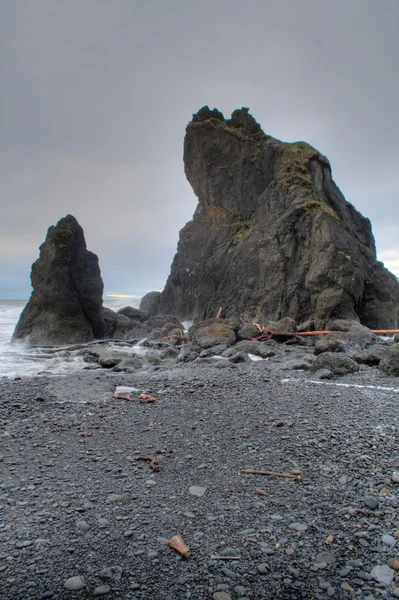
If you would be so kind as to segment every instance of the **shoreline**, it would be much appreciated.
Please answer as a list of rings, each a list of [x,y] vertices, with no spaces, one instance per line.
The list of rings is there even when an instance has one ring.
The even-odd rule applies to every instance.
[[[188,365],[130,374],[93,371],[70,375],[0,381],[0,394],[3,425],[1,473],[2,481],[3,540],[0,552],[5,600],[52,598],[93,598],[103,592],[104,598],[222,600],[251,598],[382,598],[385,587],[369,575],[377,565],[385,566],[397,556],[399,486],[391,481],[392,472],[399,470],[396,439],[398,429],[397,392],[389,390],[342,386],[337,384],[395,387],[396,379],[371,368],[321,385],[313,384],[309,373],[290,374],[267,361],[241,364],[232,369]],[[117,385],[128,385],[157,398],[154,405],[118,399],[107,403]],[[239,473],[241,469],[265,469],[281,473],[300,473],[303,481]],[[166,544],[173,535],[181,535],[192,555],[186,561]],[[153,473],[146,462],[135,460],[138,455],[158,457],[161,471]],[[80,576],[85,586],[78,592],[64,589],[65,581]],[[212,559],[227,550],[241,557],[237,560]],[[391,591],[399,586],[393,570]],[[194,485],[197,489],[198,497],[189,492]]]

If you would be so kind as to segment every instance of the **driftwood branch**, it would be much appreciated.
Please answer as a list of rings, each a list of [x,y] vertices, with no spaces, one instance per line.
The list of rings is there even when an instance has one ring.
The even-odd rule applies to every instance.
[[[302,476],[301,475],[297,475],[287,474],[275,472],[261,470],[251,469],[241,469],[240,472],[242,473],[251,474],[255,474],[271,476],[276,476],[293,479],[293,480],[297,481],[301,481],[302,480]]]

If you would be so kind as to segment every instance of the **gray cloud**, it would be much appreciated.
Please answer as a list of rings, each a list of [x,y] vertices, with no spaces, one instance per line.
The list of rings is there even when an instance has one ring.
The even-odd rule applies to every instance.
[[[113,0],[17,0],[0,0],[0,71],[2,86],[0,109],[0,169],[2,217],[0,225],[0,294],[28,296],[30,265],[36,257],[48,226],[70,211],[84,227],[89,248],[98,254],[107,291],[137,293],[163,287],[176,246],[179,230],[191,217],[197,203],[183,173],[182,154],[184,130],[193,113],[204,104],[217,107],[228,115],[235,107],[247,106],[266,132],[285,140],[306,139],[330,158],[335,179],[348,200],[372,220],[380,256],[394,262],[398,253],[398,124],[399,87],[397,70],[399,6],[396,0],[300,0],[253,0],[243,3],[221,0],[198,3],[191,0]]]

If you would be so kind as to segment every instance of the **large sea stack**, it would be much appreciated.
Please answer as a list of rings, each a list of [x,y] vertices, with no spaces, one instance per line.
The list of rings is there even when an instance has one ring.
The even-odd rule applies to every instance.
[[[72,215],[68,215],[49,228],[45,242],[41,245],[39,259],[32,265],[31,280],[33,291],[29,301],[21,315],[13,336],[13,340],[26,339],[33,345],[39,345],[87,342],[104,336],[105,329],[102,308],[103,283],[98,262],[98,257],[87,249],[83,229]]]
[[[356,320],[371,328],[397,328],[399,287],[398,280],[377,259],[370,221],[359,213],[344,197],[333,181],[328,159],[306,142],[285,143],[265,134],[246,108],[234,111],[229,121],[217,110],[204,107],[193,118],[187,127],[184,146],[185,173],[198,199],[198,205],[193,218],[181,231],[178,247],[166,286],[160,297],[158,312],[174,314],[182,319],[202,319],[215,316],[221,306],[225,316],[234,315],[264,323],[291,316],[297,323],[307,322],[317,329],[327,328],[335,318]]]

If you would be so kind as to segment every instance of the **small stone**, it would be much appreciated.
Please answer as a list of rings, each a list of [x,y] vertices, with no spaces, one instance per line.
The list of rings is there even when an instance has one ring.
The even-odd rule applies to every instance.
[[[85,585],[83,578],[80,576],[75,576],[68,579],[64,582],[64,588],[70,591],[77,591],[82,589],[86,586]]]
[[[372,569],[370,574],[374,580],[387,586],[389,586],[393,580],[395,574],[394,570],[387,565],[378,565]]]
[[[217,591],[219,592],[214,593],[212,597],[213,600],[232,600],[230,595],[228,593],[221,591]]]
[[[226,547],[222,549],[221,549],[219,553],[218,552],[219,556],[237,557],[241,555],[239,553],[235,548],[231,547]]]
[[[336,562],[336,558],[331,554],[327,552],[320,552],[316,557],[314,562],[317,563],[322,563],[333,564]]]
[[[257,564],[257,569],[260,574],[268,574],[270,571],[270,565],[267,563],[262,563],[258,565]]]
[[[308,529],[308,525],[305,523],[299,523],[295,522],[288,525],[288,527],[295,530],[299,532],[303,532],[307,530]]]
[[[366,496],[363,500],[363,502],[366,508],[367,508],[370,510],[375,510],[378,506],[378,499],[372,496]]]
[[[354,591],[354,589],[347,583],[345,582],[341,584],[341,588],[346,591]]]
[[[122,578],[123,568],[117,565],[116,566],[112,566],[102,569],[100,573],[99,574],[100,579],[105,580],[110,580],[118,583],[121,579]]]
[[[113,493],[109,495],[106,500],[107,503],[113,503],[122,501],[124,498],[122,495],[114,493]]]
[[[89,525],[86,521],[82,520],[83,521],[77,521],[76,524],[76,528],[80,531],[85,532],[89,530]]]
[[[199,497],[203,497],[206,491],[206,487],[198,486],[191,486],[189,489],[189,494],[193,496]]]
[[[246,593],[246,588],[240,585],[239,585],[235,587],[234,590],[237,595],[241,596]]]
[[[395,483],[399,483],[399,472],[394,471],[392,474],[392,481]]]
[[[93,594],[95,596],[99,596],[104,595],[110,592],[111,588],[109,585],[101,585],[103,586],[99,586],[94,589]]]
[[[229,577],[231,579],[235,580],[237,576],[235,572],[230,569],[229,569],[226,567],[222,567],[222,569],[221,569],[225,576]]]
[[[392,536],[387,534],[385,535],[383,535],[381,539],[382,543],[386,545],[391,547],[395,546],[397,540]]]
[[[99,518],[97,522],[100,528],[104,528],[108,526],[109,524],[109,520],[104,518]]]
[[[132,537],[130,536],[134,535],[134,531],[132,530],[126,530],[128,531],[124,532],[124,537]]]

